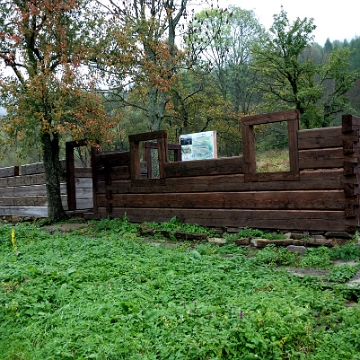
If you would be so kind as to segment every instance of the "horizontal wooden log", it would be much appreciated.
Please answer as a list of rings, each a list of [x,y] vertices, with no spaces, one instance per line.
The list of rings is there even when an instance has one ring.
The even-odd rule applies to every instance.
[[[78,178],[92,178],[92,168],[88,167],[89,168],[77,167],[75,169],[75,177]]]
[[[20,167],[20,174],[23,175],[27,175],[44,173],[45,171],[44,167],[43,162],[39,162],[37,163],[28,164],[22,165]],[[66,160],[62,160],[60,161],[62,169],[65,170],[66,166]]]
[[[47,185],[43,184],[42,185],[22,186],[18,187],[0,188],[0,197],[9,197],[30,196],[46,196],[46,186]],[[60,185],[60,190],[62,195],[66,195],[66,184],[62,183]]]
[[[281,181],[259,182],[244,182],[244,174],[234,175],[227,175],[175,178],[165,179],[165,185],[161,185],[153,180],[139,180],[136,187],[131,187],[131,181],[114,181],[110,187],[114,193],[152,193],[211,192],[233,191],[237,192],[242,191],[266,191],[289,190],[332,190],[343,189],[343,169],[335,169],[331,170],[300,171],[300,181]],[[105,181],[97,182],[98,194],[105,193],[106,188]]]
[[[244,167],[243,156],[235,157],[212,159],[203,160],[197,161],[193,161],[177,162],[167,163],[164,165],[165,175],[166,178],[173,177],[196,176],[216,175],[225,174],[240,174],[244,172]]]
[[[48,216],[48,210],[47,206],[28,206],[24,207],[20,206],[0,206],[0,216],[26,216],[32,217],[43,218]]]
[[[153,221],[158,222],[168,221],[175,216],[187,223],[193,223],[204,226],[214,227],[221,226],[221,227],[228,226],[244,227],[245,226],[262,229],[282,229],[306,231],[344,231],[347,225],[344,215],[344,211],[314,211],[306,210],[302,211],[292,210],[280,211],[282,210],[234,210],[210,209],[206,210],[200,209],[144,208],[140,209],[136,208],[113,208],[111,216],[120,218],[126,215],[129,220],[135,222]],[[105,207],[98,207],[98,215],[104,217],[108,215]]]
[[[11,177],[20,175],[19,174],[19,166],[12,166],[10,167],[0,168],[0,178]]]
[[[133,135],[129,135],[129,143],[131,142],[138,143],[143,141],[156,140],[154,139],[166,138],[167,136],[167,134],[165,130],[158,130],[160,131],[156,131],[150,132],[137,134]]]
[[[113,180],[130,180],[131,176],[130,175],[130,166],[128,165],[126,166],[120,166],[112,167],[111,169],[101,168],[96,170],[96,176],[99,181],[105,180],[105,178]]]
[[[102,153],[96,154],[94,157],[94,166],[97,167],[108,167],[119,166],[130,165],[130,152],[104,152]]]
[[[269,123],[276,122],[291,120],[295,120],[299,118],[298,112],[295,110],[288,110],[286,111],[277,112],[262,114],[254,115],[241,118],[241,122],[245,125],[256,125]]]
[[[299,151],[299,166],[300,170],[303,169],[316,169],[335,168],[339,168],[343,167],[344,157],[342,148],[335,148],[331,149],[323,149],[307,150],[303,150]]]
[[[151,194],[114,194],[110,197],[113,207],[150,208],[187,208],[210,209],[254,209],[283,210],[287,209],[296,210],[301,210],[305,209],[312,210],[344,210],[349,203],[345,198],[343,190],[334,190],[322,191],[270,191],[248,192],[237,193],[233,192],[228,192],[220,193],[216,192],[206,193],[181,193]],[[109,199],[106,195],[98,196],[98,206],[104,206],[108,203]]]
[[[298,181],[300,178],[300,173],[298,172],[269,172],[261,173],[263,172],[259,172],[257,173],[246,173],[245,176],[245,182],[259,182],[280,181]]]
[[[338,147],[342,147],[343,143],[342,142],[343,133],[342,135],[342,129],[339,125],[338,127],[320,128],[318,129],[300,130],[297,131],[298,143],[298,150],[310,149],[314,149]]]
[[[0,206],[43,206],[47,205],[47,197],[45,196],[23,196],[21,197],[0,197]]]
[[[92,210],[93,206],[93,202],[92,199],[90,199],[76,198],[76,210],[82,210],[87,209]],[[68,210],[67,198],[66,200],[66,198],[62,201],[64,209],[64,210]]]

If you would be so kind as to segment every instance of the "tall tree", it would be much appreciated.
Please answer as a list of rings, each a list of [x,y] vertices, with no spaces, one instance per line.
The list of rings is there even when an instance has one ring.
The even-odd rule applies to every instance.
[[[101,54],[96,56],[97,68],[108,74],[109,84],[117,94],[123,105],[136,107],[144,111],[148,117],[148,130],[159,130],[164,119],[169,90],[178,70],[182,55],[176,45],[176,35],[182,19],[187,16],[186,12],[187,0],[131,0],[120,1],[112,0],[106,1],[98,0],[111,27],[105,34],[103,44],[108,47]],[[131,102],[127,96],[129,88],[135,86],[146,88],[146,94],[143,93],[142,102]],[[119,72],[118,59],[124,56],[124,52],[129,55],[127,67],[122,67]],[[130,35],[124,38],[124,32]],[[109,31],[113,36],[109,37]]]
[[[212,69],[211,74],[213,77],[215,86],[217,86],[224,100],[232,102],[232,111],[240,113],[248,113],[254,110],[257,103],[255,92],[250,90],[252,84],[256,75],[249,67],[252,58],[251,49],[256,43],[260,43],[264,37],[265,31],[256,18],[253,11],[246,10],[231,5],[227,9],[215,8],[204,10],[195,15],[196,20],[192,25],[192,30],[189,35],[189,42],[198,49],[202,50],[201,57],[204,61]]]
[[[357,77],[357,72],[350,72],[347,60],[350,51],[335,47],[324,63],[316,64],[311,58],[306,56],[305,50],[311,45],[313,37],[312,33],[315,28],[312,19],[303,19],[297,18],[291,25],[288,19],[287,14],[282,7],[280,14],[274,15],[274,21],[268,38],[264,46],[255,45],[254,50],[254,58],[253,67],[261,76],[261,80],[258,84],[258,89],[265,92],[268,105],[273,108],[296,108],[302,115],[302,122],[307,128],[317,126],[327,126],[330,122],[333,115],[344,110],[347,102],[345,94],[351,87]]]
[[[61,135],[71,136],[76,139],[83,136],[98,142],[108,127],[113,126],[107,120],[94,90],[94,84],[81,66],[82,60],[87,58],[88,54],[83,39],[87,39],[84,23],[86,19],[86,0],[0,0],[0,56],[8,70],[1,74],[0,83],[0,93],[8,114],[0,120],[3,128],[12,139],[22,141],[31,152],[35,143],[41,144],[42,157],[45,168],[49,218],[54,222],[66,217],[61,201],[60,190],[60,178],[62,171],[59,160]]]

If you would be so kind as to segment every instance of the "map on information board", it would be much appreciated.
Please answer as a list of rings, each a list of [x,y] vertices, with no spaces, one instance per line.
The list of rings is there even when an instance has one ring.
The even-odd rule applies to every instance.
[[[182,161],[197,160],[201,160],[215,158],[217,157],[216,134],[216,131],[209,131],[205,132],[183,135],[180,136],[180,141],[182,156]]]

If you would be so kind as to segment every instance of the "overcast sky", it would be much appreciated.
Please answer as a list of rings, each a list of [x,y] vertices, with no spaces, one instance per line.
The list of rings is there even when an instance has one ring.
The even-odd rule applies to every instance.
[[[313,33],[315,37],[314,41],[323,47],[328,37],[331,41],[338,40],[342,41],[345,39],[350,40],[353,38],[360,36],[360,0],[325,1],[319,0],[219,0],[219,6],[223,7],[230,4],[245,9],[254,11],[260,23],[268,30],[273,22],[273,14],[279,14],[283,4],[284,9],[288,14],[288,18],[291,23],[298,17],[302,19],[306,17],[314,19],[314,23],[317,27]]]

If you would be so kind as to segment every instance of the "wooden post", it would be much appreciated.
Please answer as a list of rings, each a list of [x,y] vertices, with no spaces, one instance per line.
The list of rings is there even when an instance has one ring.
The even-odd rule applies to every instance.
[[[93,196],[93,213],[96,214],[98,213],[97,196],[97,184],[98,180],[97,180],[96,161],[96,156],[98,153],[98,149],[94,148],[96,147],[91,147],[91,160],[92,176]]]
[[[346,231],[353,232],[359,230],[360,222],[360,196],[359,192],[360,174],[360,118],[350,115],[342,115],[343,148],[344,164],[343,178],[345,205]]]
[[[75,173],[74,154],[74,150],[73,152],[74,147],[72,143],[73,142],[67,142],[66,145],[66,169],[67,191],[67,197],[68,211],[72,211],[76,209],[76,201],[75,180]]]
[[[74,150],[75,147],[85,146],[87,143],[87,139],[82,139],[84,140],[66,142],[66,169],[67,191],[67,196],[68,210],[71,211],[76,210],[76,198],[75,177],[75,173]]]

